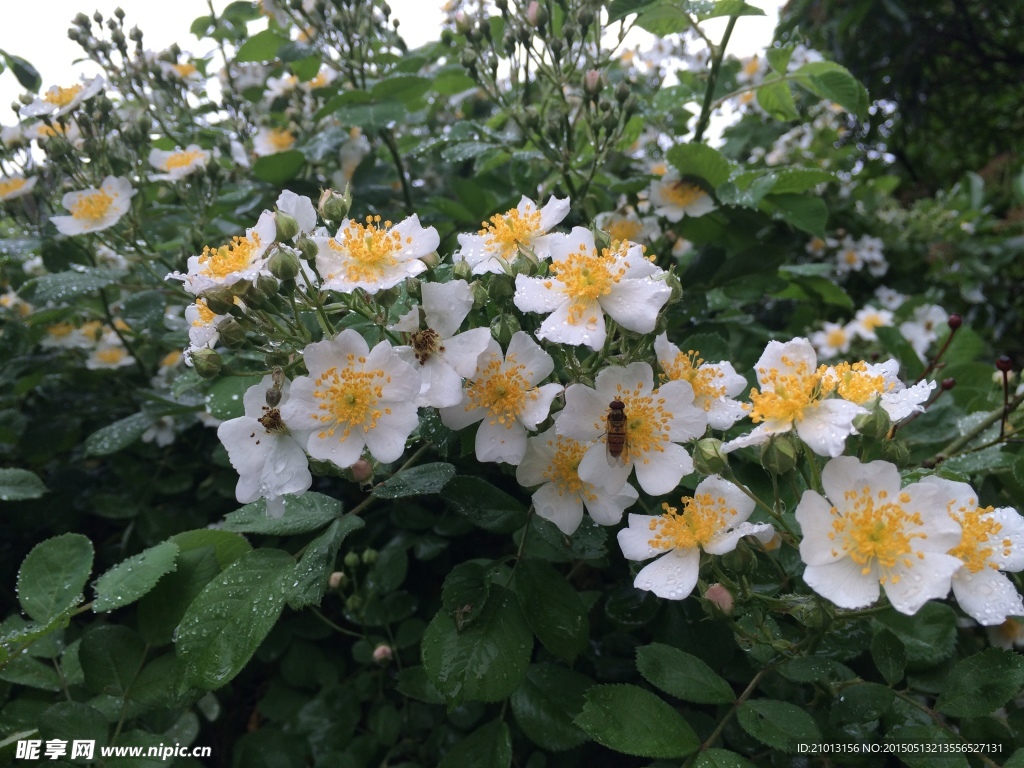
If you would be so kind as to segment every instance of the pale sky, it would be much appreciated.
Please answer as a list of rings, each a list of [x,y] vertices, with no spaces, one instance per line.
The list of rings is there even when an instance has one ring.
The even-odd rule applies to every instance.
[[[91,63],[73,64],[82,54],[81,49],[66,36],[71,20],[80,11],[90,15],[97,9],[107,17],[119,5],[126,12],[125,27],[138,25],[144,34],[144,43],[148,49],[162,50],[175,42],[185,51],[201,57],[213,49],[212,41],[200,41],[190,34],[189,27],[194,19],[207,13],[206,0],[176,0],[171,4],[147,0],[102,0],[98,3],[93,0],[4,0],[3,22],[0,26],[0,49],[27,59],[40,71],[43,80],[42,91],[55,84],[68,85],[76,81],[79,73],[95,74],[96,69]],[[441,0],[389,0],[393,13],[401,22],[400,31],[412,49],[438,38],[441,24]],[[750,0],[751,4],[763,8],[768,15],[764,17],[742,17],[738,22],[729,46],[729,52],[738,56],[749,55],[762,49],[770,42],[776,21],[779,0]],[[17,120],[8,105],[23,91],[11,72],[6,71],[0,75],[0,124],[9,125]],[[713,40],[719,39],[724,29],[726,19],[714,19],[703,25]],[[230,0],[214,0],[214,6],[219,12]]]

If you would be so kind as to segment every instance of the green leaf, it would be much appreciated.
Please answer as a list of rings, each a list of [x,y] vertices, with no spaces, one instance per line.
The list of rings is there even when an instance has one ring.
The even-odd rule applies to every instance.
[[[444,695],[430,682],[423,666],[418,665],[405,668],[399,672],[397,680],[396,689],[405,696],[430,704],[438,705],[446,702]]]
[[[727,16],[734,16],[738,17],[747,16],[762,16],[766,15],[764,10],[750,5],[742,0],[717,0],[710,10],[695,10],[698,20],[703,21],[711,18]],[[698,2],[692,5],[699,6]]]
[[[464,701],[499,701],[507,697],[519,686],[528,665],[532,649],[532,635],[512,592],[494,585],[482,615],[470,626],[459,633],[454,620],[442,609],[427,627],[422,643],[423,665],[431,682],[453,703]]]
[[[726,182],[731,174],[732,166],[729,160],[716,150],[706,145],[700,144],[684,144],[668,150],[667,158],[671,164],[680,174],[697,176],[703,178],[713,187],[717,187]]]
[[[821,734],[814,720],[806,711],[791,703],[764,699],[746,701],[740,705],[737,711],[738,720],[742,728],[752,737],[773,748],[787,752],[795,752],[797,743],[813,743],[821,741]]]
[[[223,524],[223,530],[241,533],[253,533],[269,535],[293,535],[317,531],[342,515],[342,503],[331,497],[313,492],[308,492],[300,496],[289,495],[283,496],[284,513],[281,518],[268,517],[266,510],[266,501],[261,499],[227,515]]]
[[[58,691],[62,690],[62,684],[59,676],[51,661],[44,662],[25,654],[19,654],[0,667],[0,680],[10,683],[48,691]]]
[[[766,49],[765,54],[769,64],[774,71],[784,75],[787,72],[788,66],[795,48],[790,45],[779,47],[770,47]]]
[[[610,24],[629,15],[636,13],[660,1],[658,0],[614,0],[609,5],[607,9],[608,17],[607,23]]]
[[[93,604],[93,611],[99,613],[113,610],[134,602],[153,589],[161,577],[175,570],[179,547],[168,540],[127,559],[102,575],[95,583],[96,598]]]
[[[892,689],[876,683],[861,683],[842,688],[832,707],[830,714],[833,723],[842,724],[867,723],[881,718],[889,712],[892,707],[894,696]]]
[[[584,709],[573,721],[596,741],[609,749],[631,755],[650,758],[678,758],[694,752],[700,745],[700,741],[688,723],[670,706],[653,693],[633,685],[618,684],[594,686],[587,691]]]
[[[829,305],[852,309],[853,305],[852,300],[846,292],[831,279],[823,277],[811,276],[802,276],[798,277],[790,277],[791,282],[786,288],[773,294],[776,298],[789,299],[795,299],[799,301],[816,300]],[[786,271],[784,267],[780,271],[780,276],[787,277]]]
[[[410,108],[429,90],[432,84],[431,79],[414,75],[406,75],[402,74],[390,77],[379,82],[371,88],[371,95],[376,102],[384,102],[390,100],[395,100]]]
[[[23,58],[10,54],[5,51],[0,51],[0,54],[7,65],[12,71],[21,86],[31,92],[37,93],[42,84],[42,80],[40,75],[33,65]]]
[[[850,72],[840,65],[829,61],[806,63],[793,73],[793,77],[796,82],[819,97],[837,103],[848,111],[862,118],[866,116],[868,105],[868,95],[866,89]]]
[[[252,167],[252,174],[262,180],[274,185],[281,185],[295,178],[299,174],[306,162],[305,156],[301,151],[293,149],[257,158]]]
[[[512,748],[511,735],[507,726],[503,720],[498,719],[481,727],[468,736],[457,742],[438,764],[438,768],[508,768],[512,760]]]
[[[490,574],[484,566],[476,562],[466,562],[454,567],[445,578],[442,588],[442,606],[455,623],[457,630],[461,631],[480,617],[487,602],[491,584]]]
[[[104,715],[96,708],[84,703],[69,701],[62,701],[51,706],[44,711],[39,721],[40,725],[39,737],[44,740],[59,739],[70,743],[76,740],[93,741],[98,742],[101,746],[107,743],[109,732],[109,725]]]
[[[5,468],[0,470],[0,501],[15,501],[39,498],[49,491],[37,475],[30,471],[18,468]]]
[[[793,96],[787,81],[780,80],[775,82],[767,82],[758,87],[755,93],[758,104],[776,120],[785,121],[798,120],[799,116]]]
[[[912,668],[931,667],[950,657],[955,649],[957,616],[954,610],[948,606],[937,602],[929,602],[915,615],[909,616],[893,611],[884,613],[875,617],[874,621],[893,632],[902,642],[905,648],[908,666]]]
[[[997,648],[989,648],[956,664],[946,679],[936,705],[938,711],[954,717],[979,717],[993,712],[1019,693],[1024,684],[1024,658],[1017,653]]]
[[[682,32],[692,27],[692,21],[688,14],[675,3],[664,0],[660,0],[649,5],[639,13],[636,23],[639,27],[655,35],[662,37]]]
[[[154,423],[154,419],[146,413],[140,412],[122,419],[98,430],[87,437],[84,444],[85,454],[89,456],[106,456],[117,452],[136,442],[146,430]]]
[[[871,646],[871,655],[876,667],[889,685],[895,685],[903,676],[906,663],[906,652],[902,642],[895,634],[887,629],[883,629],[874,635]]]
[[[735,701],[735,695],[730,685],[702,660],[671,646],[659,643],[654,643],[637,649],[637,668],[644,678],[661,690],[685,701],[703,704],[726,704]]]
[[[440,95],[445,96],[452,96],[466,91],[475,87],[475,81],[471,78],[459,67],[459,69],[446,70],[438,72],[434,77],[433,86],[434,90]]]
[[[145,642],[133,629],[119,625],[106,625],[92,628],[82,638],[78,656],[85,678],[86,686],[95,693],[116,696],[125,696],[141,670],[146,652]]]
[[[367,131],[376,131],[388,127],[389,124],[401,121],[406,116],[406,108],[400,101],[388,100],[383,102],[344,106],[336,111],[336,115],[339,121],[346,125],[360,127]]]
[[[288,552],[274,549],[259,549],[243,556],[210,582],[188,608],[178,628],[176,641],[177,653],[186,662],[186,673],[191,684],[206,691],[221,687],[238,674],[273,627],[284,606],[286,585],[294,580],[295,564]]]
[[[206,528],[182,532],[171,537],[169,541],[177,545],[181,553],[203,548],[211,548],[217,565],[222,570],[253,549],[245,538],[235,533],[224,530]]]
[[[82,296],[92,294],[121,280],[126,275],[123,270],[111,268],[82,268],[76,270],[53,273],[34,278],[26,282],[20,290],[21,295],[33,303],[42,304],[56,303],[61,304],[73,303]]]
[[[145,665],[133,682],[128,698],[145,706],[172,709],[187,706],[198,697],[195,690],[189,688],[185,682],[185,663],[171,652],[158,657]]]
[[[491,532],[507,534],[516,531],[526,523],[526,508],[517,500],[484,480],[474,477],[462,476],[450,481],[445,488],[444,499],[454,510],[468,519],[476,525]]]
[[[905,376],[909,381],[917,378],[923,370],[923,365],[914,349],[897,328],[893,327],[882,326],[875,329],[876,334],[884,349],[896,357]]]
[[[582,711],[586,698],[586,691],[594,685],[593,681],[579,673],[553,664],[534,664],[529,667],[522,685],[513,693],[510,701],[517,724],[528,738],[543,749],[556,752],[575,748],[588,740],[587,734],[574,724],[574,718]]]
[[[326,591],[339,549],[343,541],[350,533],[363,527],[365,523],[362,518],[354,515],[347,515],[333,521],[327,529],[307,546],[297,566],[295,582],[288,589],[288,603],[291,608],[296,610],[308,605],[318,605]]]
[[[754,768],[754,764],[734,752],[722,749],[713,748],[701,752],[694,765],[694,768]]]
[[[272,61],[276,56],[278,51],[288,40],[272,29],[267,29],[253,35],[243,43],[236,53],[234,59],[236,63]]]
[[[762,199],[760,207],[768,213],[774,215],[798,229],[820,237],[825,237],[824,229],[828,219],[828,210],[824,201],[817,197],[789,193],[785,194],[771,194]]]
[[[515,589],[521,609],[535,635],[549,652],[571,664],[587,646],[589,641],[589,623],[585,609],[577,592],[561,574],[550,565],[538,560],[521,560],[516,568],[515,577]]]
[[[438,494],[456,474],[456,470],[453,465],[443,462],[435,462],[414,467],[393,476],[373,489],[372,493],[374,497],[385,499],[394,499],[420,495]]]
[[[42,542],[33,548],[22,563],[18,574],[17,585],[18,598],[22,608],[31,619],[45,623],[78,603],[92,568],[93,558],[93,546],[89,539],[80,534],[66,533]]]
[[[243,398],[246,390],[260,382],[262,377],[229,376],[216,381],[209,389],[205,403],[207,411],[213,416],[221,420],[230,420],[244,415],[244,409]]]

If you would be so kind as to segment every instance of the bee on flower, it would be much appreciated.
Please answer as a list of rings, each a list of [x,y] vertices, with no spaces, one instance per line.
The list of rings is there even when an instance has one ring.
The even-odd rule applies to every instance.
[[[498,274],[507,273],[512,263],[520,252],[525,252],[533,259],[544,260],[550,257],[550,242],[549,231],[563,220],[570,210],[570,199],[551,198],[540,210],[533,201],[523,196],[518,206],[502,214],[496,214],[484,223],[477,234],[459,234],[458,239],[460,247],[453,255],[453,262],[465,261],[472,268],[472,274],[494,273]]]
[[[598,250],[591,231],[577,227],[568,235],[551,235],[548,239],[552,262],[547,277],[516,276],[514,303],[521,311],[548,314],[537,333],[538,338],[561,343],[587,346],[596,351],[602,348],[607,336],[605,313],[625,329],[641,333],[653,332],[660,311],[671,295],[671,290],[664,280],[666,273],[645,257],[642,246],[626,241],[614,243],[612,247]]]
[[[680,444],[700,437],[706,432],[708,413],[694,405],[694,389],[687,380],[668,381],[655,389],[652,367],[647,363],[637,362],[624,367],[608,367],[599,372],[593,389],[577,382],[566,389],[566,406],[560,414],[556,425],[559,434],[591,445],[580,464],[579,473],[582,480],[596,484],[613,494],[622,488],[635,466],[638,484],[648,495],[666,494],[677,486],[682,477],[693,471],[693,461],[686,449]],[[608,415],[613,401],[620,401],[625,418],[625,442],[619,459],[608,459]]]
[[[628,527],[618,531],[617,538],[624,557],[636,561],[655,560],[642,568],[634,579],[634,588],[652,592],[659,597],[678,600],[690,595],[698,581],[701,551],[713,555],[723,555],[734,550],[742,537],[753,536],[763,543],[769,542],[776,533],[771,524],[747,522],[755,506],[755,502],[731,483],[718,476],[712,476],[700,481],[691,497],[683,497],[681,501],[682,511],[666,503],[662,505],[664,513],[658,516],[629,514]]]
[[[507,352],[503,355],[499,343],[492,338],[477,362],[476,373],[465,383],[460,404],[440,409],[441,421],[450,429],[459,430],[482,421],[476,434],[475,449],[477,459],[482,462],[504,462],[515,465],[523,461],[527,448],[526,430],[534,430],[548,416],[553,399],[563,390],[562,384],[550,383],[537,386],[554,371],[554,361],[524,331],[518,331],[512,335]]]
[[[131,199],[136,193],[129,180],[123,177],[106,176],[103,180],[99,189],[90,187],[86,189],[66,193],[61,201],[64,208],[71,212],[71,216],[50,216],[51,221],[61,234],[71,236],[105,230],[115,225],[129,209]]]

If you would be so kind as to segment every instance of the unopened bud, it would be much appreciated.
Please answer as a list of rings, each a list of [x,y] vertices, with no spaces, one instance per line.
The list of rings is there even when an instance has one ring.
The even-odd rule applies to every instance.
[[[594,11],[588,7],[583,7],[576,13],[576,18],[581,27],[585,29],[594,22],[595,18]]]
[[[722,441],[714,438],[705,438],[700,440],[695,444],[693,452],[693,461],[696,471],[705,475],[718,475],[729,469],[728,455],[722,452]]]
[[[330,222],[341,222],[348,214],[351,208],[352,200],[350,188],[346,187],[344,193],[339,193],[332,189],[322,190],[318,203],[318,210],[322,218]]]
[[[514,315],[504,313],[494,318],[490,324],[491,335],[504,347],[508,345],[513,335],[522,329],[518,320]]]
[[[389,645],[381,644],[374,649],[372,656],[374,661],[378,663],[388,663],[393,657],[393,650]]]
[[[683,289],[678,275],[673,272],[669,272],[665,278],[665,283],[671,290],[668,303],[673,303],[679,300],[683,294]]]
[[[479,310],[486,306],[489,301],[487,290],[479,280],[471,282],[470,286],[473,298],[473,309]]]
[[[307,261],[313,261],[316,257],[319,251],[317,244],[311,238],[305,237],[301,237],[296,241],[295,246],[298,250],[301,258]]]
[[[233,349],[242,346],[246,339],[246,332],[234,317],[229,317],[222,320],[217,327],[220,342],[226,346]]]
[[[940,386],[942,391],[950,391],[956,386],[956,382],[955,378],[947,378],[942,381]]]
[[[594,98],[599,95],[602,88],[602,80],[600,71],[594,69],[586,70],[583,83],[584,91],[588,96]]]
[[[465,34],[472,29],[472,20],[468,17],[466,13],[462,11],[457,11],[454,16],[455,28],[458,33]]]
[[[716,583],[709,586],[703,597],[709,601],[720,611],[725,614],[731,614],[734,607],[734,597],[721,583]]]
[[[784,436],[773,436],[763,447],[761,451],[761,465],[776,475],[781,475],[792,470],[796,466],[797,458],[799,453],[798,448],[790,437]]]
[[[351,613],[357,613],[362,607],[363,603],[361,598],[357,595],[352,595],[345,601],[346,609]]]
[[[224,315],[228,313],[234,305],[234,301],[235,295],[228,286],[221,286],[208,290],[203,294],[203,298],[208,309],[217,315]]]
[[[884,438],[888,433],[891,427],[891,421],[888,415],[879,404],[871,410],[855,417],[853,421],[853,425],[860,434],[871,438],[880,439]]]
[[[614,93],[615,98],[621,105],[631,94],[631,88],[627,82],[623,81],[616,86]]]
[[[947,322],[950,329],[954,331],[960,328],[962,324],[962,315],[955,313],[949,315]]]
[[[275,211],[276,233],[276,239],[279,241],[290,241],[299,234],[300,229],[298,223],[295,218],[288,214],[280,211]]]
[[[472,275],[472,267],[466,260],[463,259],[455,261],[453,267],[453,273],[456,279],[468,280]]]
[[[272,275],[282,281],[293,280],[299,274],[301,267],[298,254],[290,248],[286,247],[277,247],[268,259],[267,266]]]
[[[526,19],[529,24],[536,28],[542,27],[547,21],[549,17],[547,11],[541,3],[536,0],[531,0],[526,11]]]
[[[354,480],[359,483],[365,483],[373,479],[373,468],[371,463],[363,458],[359,458],[350,468]]]
[[[362,559],[362,563],[369,565],[375,564],[378,558],[378,553],[375,549],[369,548],[363,552]]]
[[[251,303],[255,306],[263,306],[279,293],[280,284],[276,278],[260,274],[251,288],[245,295],[245,300]]]
[[[1010,357],[1006,355],[1002,355],[996,360],[995,365],[996,368],[1003,373],[1007,373],[1013,370],[1013,362]]]
[[[437,267],[441,263],[441,259],[437,251],[432,251],[432,252],[421,257],[418,259],[422,262],[429,268]]]
[[[346,575],[341,571],[335,571],[330,574],[329,579],[329,589],[336,590],[342,587],[347,581]]]
[[[387,308],[393,306],[401,295],[397,288],[389,288],[387,289],[381,290],[374,294],[373,298],[379,306]]]
[[[515,292],[514,284],[512,278],[506,275],[495,275],[491,280],[488,290],[488,294],[490,299],[497,304],[514,296]]]
[[[204,348],[191,352],[190,357],[193,367],[198,375],[204,378],[212,378],[217,376],[221,371],[223,364],[221,356],[214,350],[207,348]]]
[[[892,463],[899,467],[905,466],[908,462],[910,457],[910,450],[904,441],[900,439],[885,440],[881,444],[881,455],[883,459]]]
[[[354,552],[350,552],[345,555],[344,560],[345,566],[351,569],[356,567],[359,565],[360,561],[359,555]]]

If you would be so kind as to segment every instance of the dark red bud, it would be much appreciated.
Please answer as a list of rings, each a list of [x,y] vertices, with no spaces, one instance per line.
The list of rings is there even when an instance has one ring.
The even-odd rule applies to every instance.
[[[944,391],[948,391],[953,389],[956,385],[956,380],[953,378],[947,378],[941,382],[941,389]]]
[[[954,313],[949,316],[947,323],[951,330],[956,330],[961,327],[962,323],[962,319],[961,315]]]
[[[1002,355],[996,360],[995,365],[998,370],[1005,373],[1012,371],[1013,367],[1013,363],[1010,357],[1006,355]]]

